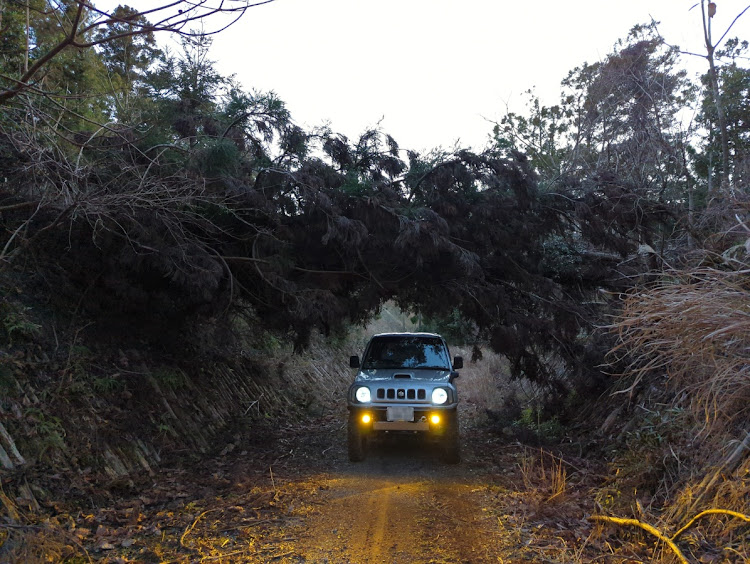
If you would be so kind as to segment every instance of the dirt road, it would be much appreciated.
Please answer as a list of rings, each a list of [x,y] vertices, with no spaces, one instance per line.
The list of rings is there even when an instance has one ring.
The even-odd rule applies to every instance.
[[[326,481],[326,492],[317,508],[296,531],[300,537],[295,550],[302,562],[357,563],[472,562],[500,562],[497,548],[501,543],[497,519],[488,511],[486,477],[478,477],[469,465],[448,466],[441,463],[437,454],[422,444],[402,440],[389,442],[373,449],[367,461],[357,464],[340,464]]]
[[[660,561],[665,547],[643,541],[623,543],[618,528],[595,525],[587,517],[602,510],[598,503],[604,469],[599,462],[581,457],[574,445],[542,448],[521,443],[495,424],[477,399],[468,392],[460,405],[462,462],[456,465],[444,464],[438,451],[412,438],[396,438],[373,446],[364,462],[350,463],[346,455],[346,406],[312,416],[289,417],[283,424],[273,418],[240,420],[228,425],[210,453],[180,451],[164,455],[161,466],[123,480],[81,475],[68,484],[60,471],[48,473],[47,488],[58,492],[55,498],[43,498],[37,515],[27,517],[28,524],[0,526],[0,562],[100,562],[110,564],[187,564],[209,562],[249,564],[366,564],[603,563]],[[734,556],[721,561],[742,563],[748,559]],[[7,496],[2,500],[6,507],[13,505]],[[17,496],[18,506],[29,501]]]
[[[4,562],[89,561],[115,564],[212,562],[256,564],[389,564],[530,563],[542,560],[553,562],[581,562],[577,547],[600,551],[583,516],[586,510],[572,489],[560,495],[549,489],[554,477],[537,450],[511,444],[466,417],[460,465],[445,464],[436,450],[413,440],[392,440],[373,447],[364,463],[350,463],[347,458],[345,416],[330,414],[302,425],[282,427],[243,427],[221,440],[222,450],[209,457],[191,455],[166,461],[159,471],[134,482],[93,483],[63,503],[53,503],[43,526],[6,533]]]
[[[221,441],[222,450],[213,456],[167,461],[157,474],[145,477],[139,484],[111,483],[106,497],[100,485],[90,488],[75,506],[57,506],[47,525],[16,552],[33,544],[62,562],[70,557],[108,563],[194,563],[198,562],[308,564],[538,563],[540,554],[557,555],[557,562],[578,562],[575,550],[583,543],[590,550],[600,548],[587,539],[592,527],[582,519],[585,511],[572,490],[557,496],[549,488],[553,482],[549,467],[539,466],[538,451],[508,443],[469,417],[463,418],[462,463],[454,465],[445,464],[436,450],[414,440],[391,440],[373,447],[363,463],[349,463],[346,452],[345,414],[336,413],[293,427],[244,427]]]

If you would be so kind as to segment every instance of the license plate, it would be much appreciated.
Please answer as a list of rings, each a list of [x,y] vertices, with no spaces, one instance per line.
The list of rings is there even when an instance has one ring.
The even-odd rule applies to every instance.
[[[414,407],[398,406],[394,406],[392,407],[387,407],[387,421],[414,421]]]

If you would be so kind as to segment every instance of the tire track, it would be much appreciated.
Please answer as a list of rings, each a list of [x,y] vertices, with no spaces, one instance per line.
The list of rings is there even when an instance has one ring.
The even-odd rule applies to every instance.
[[[475,485],[453,479],[446,481],[447,476],[431,476],[427,479],[408,477],[385,478],[362,476],[348,476],[333,479],[329,485],[328,494],[318,513],[311,516],[296,548],[304,563],[355,564],[389,564],[423,562],[449,563],[468,562],[497,562],[492,546],[498,530],[482,511],[482,504]]]

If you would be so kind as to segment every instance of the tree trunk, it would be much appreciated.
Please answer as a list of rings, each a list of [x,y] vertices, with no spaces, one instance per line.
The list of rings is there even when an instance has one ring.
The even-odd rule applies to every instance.
[[[26,40],[24,60],[24,74],[28,72],[29,53],[30,43],[30,8],[27,2],[26,9]]]
[[[711,33],[711,16],[707,20],[705,9],[701,1],[703,12],[704,38],[707,51],[707,58],[709,65],[709,78],[713,95],[719,125],[719,129],[722,152],[722,167],[720,191],[723,195],[730,189],[729,182],[729,147],[726,121],[722,104],[718,81],[718,74],[715,65],[714,57],[715,47],[712,42]],[[709,197],[714,196],[709,191]]]
[[[713,46],[709,50],[708,62],[710,71],[709,74],[719,126],[722,151],[721,191],[725,192],[730,188],[729,183],[729,163],[730,161],[727,128],[718,82],[718,77],[713,58]]]

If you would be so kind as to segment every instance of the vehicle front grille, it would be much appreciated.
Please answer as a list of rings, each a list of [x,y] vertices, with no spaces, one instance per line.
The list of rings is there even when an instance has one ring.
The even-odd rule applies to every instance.
[[[418,388],[376,388],[376,398],[380,400],[406,401],[425,400],[426,398],[426,390]]]

